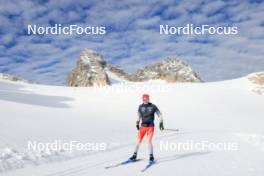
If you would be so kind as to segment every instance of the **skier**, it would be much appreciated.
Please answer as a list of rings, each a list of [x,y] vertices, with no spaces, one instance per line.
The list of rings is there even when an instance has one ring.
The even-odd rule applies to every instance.
[[[140,145],[146,133],[147,135],[147,140],[149,148],[149,155],[150,153],[149,160],[150,162],[154,162],[152,139],[152,138],[154,134],[154,118],[155,112],[159,119],[159,127],[161,131],[164,130],[162,114],[161,113],[157,107],[149,101],[149,95],[147,94],[143,94],[142,98],[143,102],[139,107],[138,110],[138,117],[136,123],[136,127],[138,131],[138,136],[136,145],[133,156],[129,158],[131,161],[135,161],[137,157],[137,153]],[[140,122],[141,120],[141,124],[140,126]]]

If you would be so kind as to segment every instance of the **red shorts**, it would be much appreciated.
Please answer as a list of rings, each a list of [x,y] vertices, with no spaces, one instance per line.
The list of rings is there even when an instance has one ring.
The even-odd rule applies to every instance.
[[[149,144],[152,144],[152,138],[154,134],[154,126],[148,127],[141,126],[139,130],[138,135],[137,143],[141,143],[146,133],[147,133],[147,140]]]

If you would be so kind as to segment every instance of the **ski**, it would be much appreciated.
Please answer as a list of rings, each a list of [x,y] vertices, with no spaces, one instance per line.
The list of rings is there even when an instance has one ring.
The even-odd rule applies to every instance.
[[[118,163],[114,165],[106,166],[105,169],[108,169],[117,167],[128,164],[137,162],[142,160],[143,159],[138,159],[134,160],[128,159],[129,160],[119,163]]]
[[[141,172],[145,172],[147,170],[153,165],[157,162],[155,161],[151,161],[147,164],[149,165],[146,165],[144,169],[141,170]]]

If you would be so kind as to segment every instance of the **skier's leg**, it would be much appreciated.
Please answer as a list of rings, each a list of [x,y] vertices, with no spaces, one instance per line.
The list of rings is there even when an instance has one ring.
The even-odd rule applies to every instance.
[[[134,151],[134,154],[138,154],[137,153],[139,149],[140,144],[137,144]]]
[[[150,160],[154,160],[153,151],[153,147],[152,140],[154,133],[154,127],[149,127],[148,131],[147,132],[147,139],[149,148]]]
[[[140,144],[142,141],[144,137],[147,132],[148,128],[147,127],[143,127],[141,126],[138,132],[137,144]]]
[[[145,127],[140,127],[139,131],[138,132],[138,136],[136,145],[133,156],[129,159],[133,160],[136,159],[139,148],[140,145],[147,131],[147,128]]]

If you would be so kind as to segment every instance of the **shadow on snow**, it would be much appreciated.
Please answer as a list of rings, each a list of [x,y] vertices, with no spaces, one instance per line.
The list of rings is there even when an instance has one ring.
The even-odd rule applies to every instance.
[[[3,100],[13,102],[26,104],[30,105],[34,105],[50,107],[63,108],[69,108],[71,107],[64,102],[68,101],[72,101],[74,99],[73,98],[61,96],[53,96],[37,94],[33,92],[27,90],[23,90],[21,89],[25,86],[4,82],[6,83],[0,82],[0,100]]]

